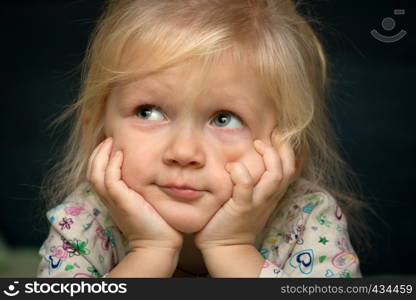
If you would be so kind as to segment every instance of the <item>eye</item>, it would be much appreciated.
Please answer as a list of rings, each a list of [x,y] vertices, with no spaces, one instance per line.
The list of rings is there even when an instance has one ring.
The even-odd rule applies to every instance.
[[[157,107],[150,105],[143,105],[138,108],[136,113],[137,117],[146,120],[163,120],[164,118],[163,114],[161,113]]]
[[[223,128],[227,128],[232,129],[241,128],[243,125],[239,118],[233,114],[229,112],[224,111],[217,114],[215,118],[212,120],[212,124],[215,126]]]

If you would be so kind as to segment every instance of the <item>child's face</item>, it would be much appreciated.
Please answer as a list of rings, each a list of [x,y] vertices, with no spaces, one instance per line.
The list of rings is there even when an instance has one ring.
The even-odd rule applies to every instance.
[[[113,153],[120,148],[124,154],[122,177],[128,186],[143,196],[173,228],[188,233],[199,231],[231,196],[233,185],[228,172],[224,168],[227,162],[240,161],[244,163],[257,183],[264,171],[263,159],[255,150],[253,144],[254,139],[260,139],[269,144],[271,133],[275,125],[276,113],[272,102],[264,97],[254,75],[244,66],[225,61],[221,65],[215,66],[205,79],[198,72],[198,65],[188,65],[178,66],[129,84],[115,88],[109,96],[105,116],[105,132],[107,136],[112,136],[114,141]],[[176,194],[169,186],[185,186],[200,191],[193,195],[183,196]],[[206,91],[201,93],[201,87]]]

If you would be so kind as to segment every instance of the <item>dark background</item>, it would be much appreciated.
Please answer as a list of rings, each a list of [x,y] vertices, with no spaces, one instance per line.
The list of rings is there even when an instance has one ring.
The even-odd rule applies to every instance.
[[[321,33],[329,56],[331,75],[334,81],[331,94],[331,106],[332,116],[344,157],[363,183],[368,200],[380,216],[369,220],[374,233],[369,257],[361,263],[363,275],[370,276],[387,274],[400,275],[416,274],[416,261],[414,257],[416,245],[416,207],[413,186],[416,182],[415,165],[416,141],[414,131],[415,111],[416,107],[414,93],[416,73],[415,62],[416,38],[415,18],[416,11],[410,7],[410,1],[368,1],[330,0],[324,1],[306,1],[314,13],[322,23]],[[0,170],[0,233],[10,246],[28,246],[39,247],[46,237],[47,226],[45,214],[41,211],[38,196],[40,181],[50,165],[48,161],[66,137],[67,132],[64,128],[54,132],[47,129],[48,125],[77,94],[79,83],[79,67],[90,33],[104,1],[91,0],[65,1],[39,1],[3,1],[0,10],[0,34],[1,82],[0,137],[1,141]],[[394,35],[402,29],[407,31],[407,35],[400,41],[388,44],[376,40],[370,34],[371,29],[377,29],[381,34]],[[396,27],[388,33],[380,24],[385,17],[392,17],[396,22]],[[393,15],[393,9],[405,9],[405,15]]]

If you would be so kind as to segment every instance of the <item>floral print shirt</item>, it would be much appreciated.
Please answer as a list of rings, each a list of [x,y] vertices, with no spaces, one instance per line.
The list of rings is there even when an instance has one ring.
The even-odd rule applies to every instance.
[[[334,198],[325,190],[315,186],[303,178],[299,178],[289,189],[287,194],[290,199],[289,208],[282,213],[272,214],[263,230],[257,237],[255,245],[260,254],[264,257],[265,261],[258,277],[361,277],[358,258],[350,244],[346,220]],[[39,250],[41,261],[38,268],[38,277],[102,277],[121,261],[128,251],[128,243],[111,218],[107,209],[89,185],[84,183],[60,204],[47,212],[47,218],[51,224],[49,234]]]

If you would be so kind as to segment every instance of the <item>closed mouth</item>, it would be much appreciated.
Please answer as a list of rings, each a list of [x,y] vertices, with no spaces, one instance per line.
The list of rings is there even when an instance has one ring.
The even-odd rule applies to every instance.
[[[198,190],[187,187],[181,186],[183,187],[173,186],[161,186],[162,190],[166,192],[168,194],[175,197],[186,198],[194,198],[202,196],[203,190]]]

